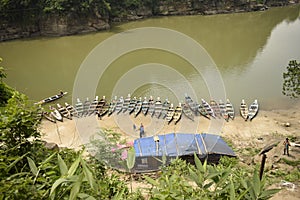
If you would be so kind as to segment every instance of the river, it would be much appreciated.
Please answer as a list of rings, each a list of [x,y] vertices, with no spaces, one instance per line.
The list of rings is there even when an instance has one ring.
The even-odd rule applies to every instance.
[[[35,101],[57,93],[61,90],[70,92],[62,101],[69,101],[78,97],[85,98],[85,90],[96,88],[94,94],[110,98],[115,95],[124,96],[131,92],[133,96],[159,96],[163,99],[168,98],[175,104],[184,100],[185,92],[199,100],[203,98],[207,100],[211,98],[229,98],[237,108],[243,98],[249,104],[257,98],[262,109],[269,110],[279,108],[288,108],[294,101],[282,95],[282,74],[291,59],[300,60],[300,6],[273,8],[263,12],[241,13],[206,16],[182,16],[160,17],[120,24],[115,24],[111,30],[97,33],[53,38],[36,38],[4,42],[0,43],[0,56],[4,60],[1,65],[7,69],[7,83],[18,90],[28,95],[29,99]],[[159,30],[174,33],[174,37],[166,37],[162,38],[154,33],[148,31],[143,37],[139,37],[132,41],[126,39],[137,30],[149,30],[145,28],[151,26],[150,30]],[[84,67],[99,68],[104,71],[100,77],[98,73],[86,76],[78,81],[81,71]],[[150,46],[143,46],[146,38],[155,40],[159,38],[166,48],[157,48]],[[118,50],[140,40],[141,48],[133,48],[122,54]],[[201,65],[195,66],[188,56],[192,56],[201,61],[211,63],[201,69]],[[186,48],[191,43],[198,43],[199,49],[183,49],[182,53],[187,56],[177,54],[181,47]],[[103,66],[102,62],[113,55],[105,55],[109,52],[116,54],[108,65]],[[98,58],[90,62],[92,54],[96,55],[99,52]],[[107,50],[102,47],[103,42],[110,45]],[[202,55],[193,55],[198,51],[202,50]],[[117,36],[121,36],[121,40],[117,42]],[[217,70],[212,72],[209,67]],[[182,39],[176,41],[177,36]],[[80,87],[74,89],[78,83]],[[166,49],[175,49],[170,52]]]

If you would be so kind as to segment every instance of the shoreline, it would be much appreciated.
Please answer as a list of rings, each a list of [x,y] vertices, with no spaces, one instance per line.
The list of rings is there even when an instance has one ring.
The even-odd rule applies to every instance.
[[[142,122],[145,128],[146,137],[159,134],[174,133],[205,133],[218,134],[232,142],[233,145],[242,146],[251,144],[253,140],[265,136],[276,135],[284,137],[289,136],[300,137],[300,101],[289,109],[279,109],[268,111],[260,110],[255,118],[251,121],[246,121],[240,116],[239,111],[236,111],[235,119],[228,122],[222,119],[213,119],[209,120],[201,116],[196,116],[194,122],[185,117],[183,113],[181,119],[176,126],[172,121],[168,126],[164,119],[156,119],[149,116],[142,116],[142,114],[135,118],[132,116],[128,117],[128,113],[119,115],[114,114],[109,117],[105,116],[99,121],[95,115],[82,118],[75,118],[72,120],[64,119],[64,122],[53,123],[43,119],[40,126],[40,130],[43,140],[49,143],[55,143],[60,147],[79,149],[80,145],[89,141],[89,137],[93,135],[101,129],[108,129],[120,133],[125,140],[131,141],[139,137],[139,133],[138,128]],[[137,126],[137,130],[133,131],[133,124]],[[290,124],[288,127],[286,123]]]

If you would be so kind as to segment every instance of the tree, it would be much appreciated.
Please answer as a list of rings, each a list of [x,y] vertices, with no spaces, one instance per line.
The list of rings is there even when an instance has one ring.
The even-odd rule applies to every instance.
[[[8,99],[12,96],[12,89],[6,85],[3,81],[4,78],[6,78],[6,74],[3,67],[0,66],[0,107],[2,107],[6,104]],[[0,65],[2,61],[2,60],[1,56],[0,59]]]
[[[291,98],[298,98],[300,95],[300,63],[295,60],[291,60],[288,65],[287,68],[287,72],[284,72],[283,75],[284,82],[283,83],[283,88],[282,93],[287,96]]]

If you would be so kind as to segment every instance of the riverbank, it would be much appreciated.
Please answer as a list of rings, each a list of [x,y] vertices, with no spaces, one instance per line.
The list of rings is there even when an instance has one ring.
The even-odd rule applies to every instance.
[[[202,1],[200,2],[195,0],[175,1],[165,1],[161,0],[154,3],[148,4],[145,2],[141,2],[135,5],[130,5],[123,7],[119,5],[115,7],[111,7],[111,10],[104,13],[99,13],[99,10],[94,10],[88,14],[81,13],[68,13],[66,10],[64,14],[60,13],[45,13],[41,15],[31,15],[35,17],[27,19],[28,16],[31,16],[30,9],[24,10],[24,14],[19,21],[11,21],[3,19],[0,25],[0,41],[14,40],[16,39],[37,37],[41,36],[52,37],[82,34],[101,31],[110,29],[113,25],[114,22],[123,22],[132,21],[159,16],[190,15],[209,15],[235,13],[245,12],[260,11],[266,10],[270,7],[286,6],[291,5],[298,4],[300,0],[289,1],[291,0],[274,0],[266,1],[266,4],[262,4],[257,1],[247,1],[241,0],[226,2],[221,0],[213,1]]]
[[[297,161],[300,155],[299,147],[292,146],[290,149],[290,157],[283,156],[283,147],[282,142],[287,137],[298,143],[300,142],[300,103],[299,101],[288,109],[277,109],[269,111],[260,110],[257,116],[251,121],[245,122],[238,114],[233,121],[225,122],[221,132],[222,137],[232,146],[242,165],[246,165],[253,166],[259,164],[262,157],[258,155],[259,150],[270,144],[280,143],[267,154],[266,171],[270,170],[274,173],[281,170],[291,171],[296,168],[282,162],[282,159],[288,159],[292,161]],[[195,123],[183,117],[177,125],[173,123],[170,125],[164,124],[161,126],[159,131],[152,129],[156,124],[150,117],[139,116],[136,118],[130,117],[133,123],[121,124],[122,117],[103,117],[100,121],[94,116],[90,116],[85,118],[70,120],[66,119],[63,123],[59,122],[55,124],[48,121],[43,120],[40,129],[44,140],[51,143],[55,143],[61,147],[73,148],[78,150],[83,143],[86,143],[88,138],[101,129],[109,129],[122,134],[123,138],[129,141],[139,137],[139,132],[132,129],[132,124],[138,124],[142,122],[145,127],[146,135],[157,134],[162,134],[174,132],[184,132],[181,128],[182,126],[189,133],[188,127]],[[276,200],[287,198],[292,200],[300,199],[299,186],[299,182],[296,182],[296,189],[284,188],[271,199]],[[195,119],[200,118],[199,125],[197,128],[197,133],[205,132],[209,132],[211,121],[202,117],[196,117]],[[145,187],[145,183],[134,181],[134,188]],[[271,186],[276,188],[281,187],[279,182]]]

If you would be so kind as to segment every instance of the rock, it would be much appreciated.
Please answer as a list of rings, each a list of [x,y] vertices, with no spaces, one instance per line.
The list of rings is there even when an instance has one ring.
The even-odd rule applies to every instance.
[[[58,150],[59,148],[57,144],[55,143],[51,143],[45,142],[44,145],[47,149],[54,150]]]
[[[288,122],[287,122],[285,123],[284,124],[285,127],[290,127],[292,125]]]

